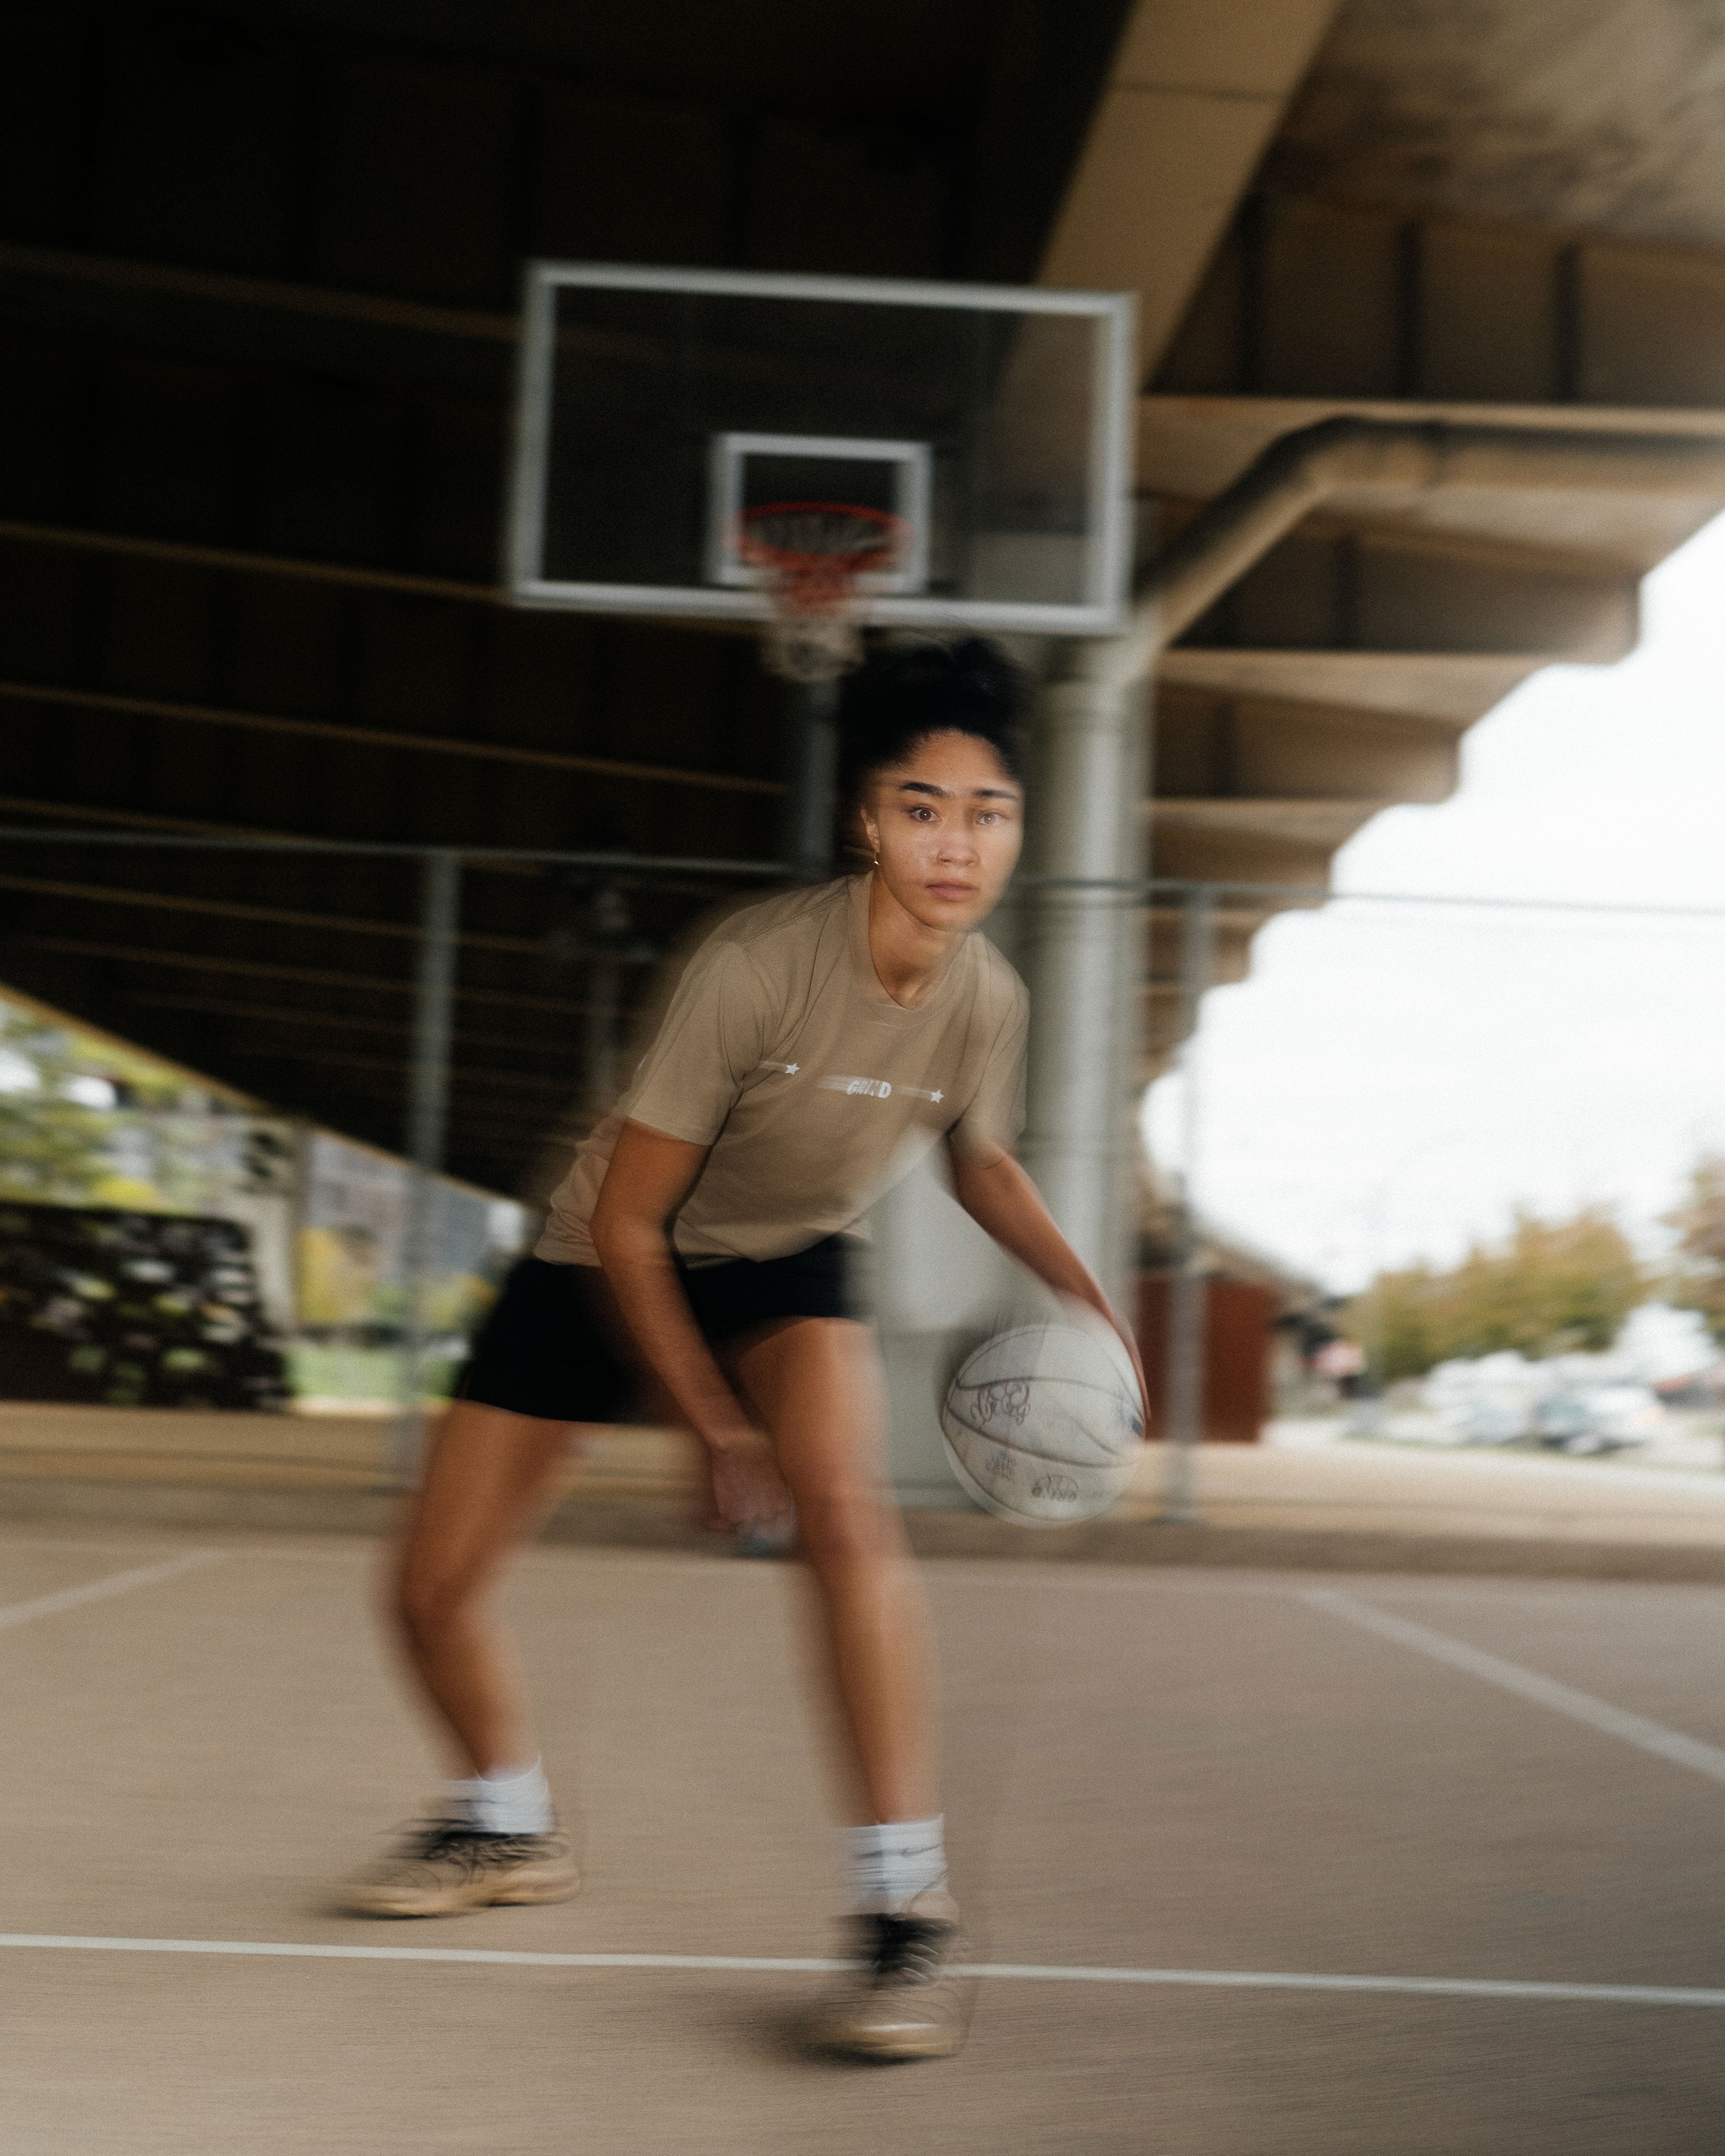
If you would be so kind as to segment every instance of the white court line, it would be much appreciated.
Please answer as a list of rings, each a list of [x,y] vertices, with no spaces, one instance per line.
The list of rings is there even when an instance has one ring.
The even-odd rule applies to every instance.
[[[1289,1572],[1259,1567],[1248,1579],[1204,1576],[1202,1569],[993,1558],[984,1560],[951,1558],[919,1558],[918,1569],[932,1584],[976,1586],[1015,1592],[1029,1584],[1074,1591],[1183,1597],[1285,1600],[1312,1591],[1299,1584],[1315,1577],[1311,1568]],[[1376,1599],[1451,1600],[1468,1604],[1500,1600],[1524,1604],[1581,1594],[1722,1596],[1725,1586],[1717,1583],[1530,1576],[1518,1584],[1506,1584],[1501,1577],[1434,1576],[1429,1579],[1403,1574],[1347,1573]],[[1316,1577],[1336,1578],[1335,1572],[1318,1570]]]
[[[1435,1579],[1426,1584],[1372,1579],[1364,1589],[1377,1601],[1389,1600],[1451,1602],[1461,1604],[1502,1601],[1525,1605],[1587,1594],[1609,1594],[1615,1604],[1634,1595],[1665,1600],[1722,1596],[1725,1586],[1717,1582],[1529,1576],[1517,1586],[1498,1579],[1475,1585]]]
[[[7,1629],[167,1580],[186,1572],[218,1561],[225,1553],[218,1551],[195,1551],[151,1565],[137,1568],[0,1608],[0,1629]]]
[[[1725,1784],[1725,1751],[1421,1625],[1377,1609],[1336,1590],[1304,1590],[1299,1599],[1337,1617],[1671,1762]]]
[[[1273,1989],[1725,2008],[1725,1989],[1274,1972],[985,1964],[956,1965],[952,1974],[967,1978],[1151,1986]],[[836,1959],[649,1953],[588,1953],[270,1942],[0,1933],[0,1948],[13,1948],[392,1962],[603,1970],[654,1970],[761,1974],[828,1974],[842,1972],[855,1964]]]

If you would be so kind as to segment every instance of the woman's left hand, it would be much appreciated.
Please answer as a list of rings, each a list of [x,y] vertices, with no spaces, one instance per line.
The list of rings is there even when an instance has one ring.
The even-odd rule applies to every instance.
[[[1143,1414],[1145,1435],[1147,1440],[1151,1435],[1153,1419],[1150,1405],[1147,1383],[1142,1362],[1134,1337],[1131,1331],[1111,1306],[1104,1313],[1125,1348],[1131,1360],[1138,1387]]]

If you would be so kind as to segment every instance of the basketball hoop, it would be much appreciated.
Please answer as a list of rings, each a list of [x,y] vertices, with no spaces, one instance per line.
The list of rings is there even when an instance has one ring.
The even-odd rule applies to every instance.
[[[861,575],[891,569],[905,545],[909,531],[902,518],[881,510],[825,501],[788,501],[746,510],[738,521],[737,553],[748,566],[764,571],[774,613],[766,636],[766,662],[773,671],[792,680],[814,684],[835,680],[858,661],[861,650],[853,611],[856,585]]]

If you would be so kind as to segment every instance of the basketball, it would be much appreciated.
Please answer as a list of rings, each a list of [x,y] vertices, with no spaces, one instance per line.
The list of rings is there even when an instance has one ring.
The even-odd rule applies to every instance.
[[[967,1358],[951,1382],[941,1419],[948,1459],[963,1487],[989,1512],[1021,1524],[1049,1527],[1090,1519],[1105,1512],[1124,1491],[1137,1467],[1144,1440],[1143,1410],[1132,1363],[1118,1338],[1106,1327],[1063,1318],[1018,1327],[987,1340]]]

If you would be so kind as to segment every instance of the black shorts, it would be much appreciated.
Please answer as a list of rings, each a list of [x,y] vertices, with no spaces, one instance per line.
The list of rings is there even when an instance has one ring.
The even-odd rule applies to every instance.
[[[597,1267],[553,1263],[531,1256],[516,1262],[476,1340],[456,1392],[460,1398],[542,1419],[603,1424],[628,1421],[642,1412],[645,1377]],[[764,1261],[739,1260],[678,1269],[698,1327],[710,1345],[717,1348],[763,1324],[794,1317],[854,1318],[865,1315],[856,1298],[855,1258],[863,1247],[855,1238],[834,1235],[797,1254]]]

